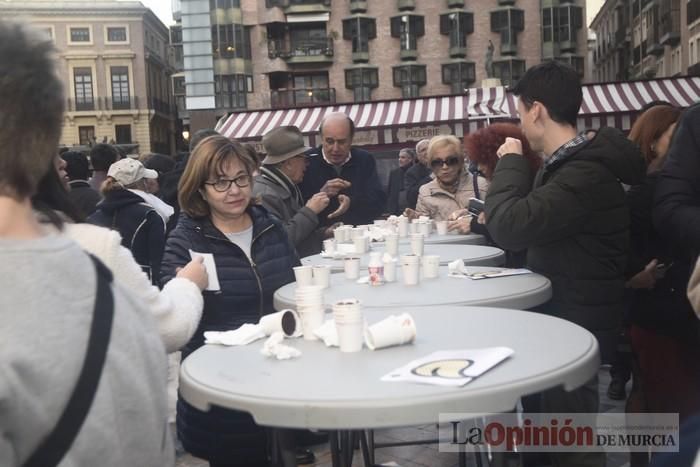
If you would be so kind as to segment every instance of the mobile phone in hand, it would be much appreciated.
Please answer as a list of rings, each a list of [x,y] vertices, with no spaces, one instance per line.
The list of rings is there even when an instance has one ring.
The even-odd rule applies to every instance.
[[[478,217],[481,212],[483,212],[484,208],[484,201],[480,200],[476,198],[470,198],[469,200],[467,210],[473,215]]]

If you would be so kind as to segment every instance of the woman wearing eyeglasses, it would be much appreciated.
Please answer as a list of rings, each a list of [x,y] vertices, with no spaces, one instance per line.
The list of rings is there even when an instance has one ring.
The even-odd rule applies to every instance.
[[[454,219],[452,214],[456,212],[467,208],[469,199],[475,197],[475,192],[472,176],[465,166],[465,159],[462,145],[457,137],[450,135],[441,135],[431,138],[428,148],[428,162],[434,177],[432,181],[420,187],[415,211],[407,209],[405,214],[409,217],[427,216],[436,221],[450,221],[447,229],[465,233],[470,233],[470,216],[466,215]],[[488,185],[485,179],[478,177],[477,185],[482,195],[486,193]]]
[[[252,203],[252,176],[257,164],[239,144],[219,135],[206,138],[197,147],[190,157],[179,185],[179,201],[183,215],[167,240],[162,269],[162,280],[166,282],[175,276],[177,269],[190,262],[190,252],[213,254],[220,290],[205,290],[202,320],[192,339],[182,350],[183,359],[204,344],[204,331],[223,331],[235,329],[246,323],[257,323],[261,316],[273,312],[272,296],[276,289],[294,280],[293,268],[299,261],[281,223],[269,215],[265,209]],[[208,460],[211,466],[267,466],[265,430],[255,424],[249,414],[215,407],[204,413],[179,398],[177,408],[177,431],[185,449],[194,455]]]

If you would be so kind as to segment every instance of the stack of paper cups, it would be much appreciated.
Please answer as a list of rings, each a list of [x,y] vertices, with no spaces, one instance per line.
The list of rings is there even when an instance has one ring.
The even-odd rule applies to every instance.
[[[424,236],[419,233],[417,234],[412,234],[411,236],[410,245],[412,254],[418,256],[422,256],[424,252]]]
[[[448,222],[446,221],[436,221],[436,226],[437,234],[440,235],[446,235],[448,231]]]
[[[360,236],[361,237],[357,237],[353,238],[354,248],[355,246],[355,252],[358,254],[363,254],[367,252],[369,248],[369,239],[368,237]]]
[[[328,254],[334,254],[336,250],[336,245],[337,239],[327,239],[323,241],[323,247],[324,251]],[[335,236],[335,232],[334,230],[334,234]]]
[[[416,327],[413,319],[407,312],[400,315],[392,315],[385,319],[373,325],[368,327],[365,333],[365,340],[367,347],[373,350],[396,345],[401,345],[415,341],[416,335]]]
[[[356,352],[362,349],[364,329],[364,321],[359,300],[355,299],[344,299],[333,304],[333,315],[337,330],[339,344],[341,352]]]
[[[364,235],[366,231],[366,229],[362,227],[355,227],[357,228],[352,228],[351,233],[351,239],[354,240],[354,239],[364,237]]]
[[[408,234],[411,235],[420,233],[419,228],[419,221],[417,220],[413,220],[409,225]]]
[[[303,335],[305,340],[317,340],[318,338],[314,335],[313,331],[321,326],[324,320],[324,308],[323,303],[322,288],[318,286],[310,286],[308,287],[297,287],[295,294],[296,307],[301,321]]]
[[[385,240],[385,251],[392,256],[398,256],[399,236],[395,234],[388,234],[384,236]]]
[[[436,255],[424,255],[423,258],[423,277],[427,279],[430,278],[436,278],[439,274],[440,256]]]
[[[394,282],[396,279],[396,267],[397,261],[393,258],[385,253],[383,258],[384,272],[384,278],[385,282]]]
[[[405,285],[416,285],[419,283],[420,271],[420,257],[415,255],[401,255],[401,261],[403,280]]]

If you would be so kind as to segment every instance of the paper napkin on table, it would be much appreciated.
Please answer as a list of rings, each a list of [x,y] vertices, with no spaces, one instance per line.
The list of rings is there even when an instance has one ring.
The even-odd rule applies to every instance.
[[[279,331],[273,333],[265,342],[261,351],[262,354],[267,357],[273,357],[279,360],[284,360],[298,357],[302,354],[298,349],[282,344],[284,340],[284,335]]]
[[[492,347],[488,348],[447,351],[437,351],[425,357],[412,361],[407,364],[392,371],[381,377],[381,381],[390,382],[410,382],[443,386],[456,387],[464,386],[512,355],[515,351],[506,347]]]
[[[248,344],[265,337],[265,333],[261,325],[255,324],[245,324],[235,330],[221,332],[217,331],[208,331],[204,332],[205,344],[217,344],[231,346],[247,345]]]
[[[330,320],[326,320],[323,325],[313,331],[313,334],[323,341],[326,346],[331,347],[337,347],[339,346],[337,330],[334,319]]]
[[[521,268],[516,269],[500,268],[488,269],[486,270],[482,268],[478,270],[474,269],[465,268],[461,271],[449,272],[450,277],[455,277],[476,280],[491,278],[504,277],[517,275],[530,274],[533,272],[529,269]]]

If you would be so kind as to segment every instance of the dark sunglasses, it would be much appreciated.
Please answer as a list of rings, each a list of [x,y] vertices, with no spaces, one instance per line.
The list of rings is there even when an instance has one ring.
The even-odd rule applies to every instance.
[[[455,155],[447,157],[446,159],[433,159],[430,163],[431,168],[434,169],[440,168],[446,165],[450,167],[455,166],[460,164],[460,157]]]

